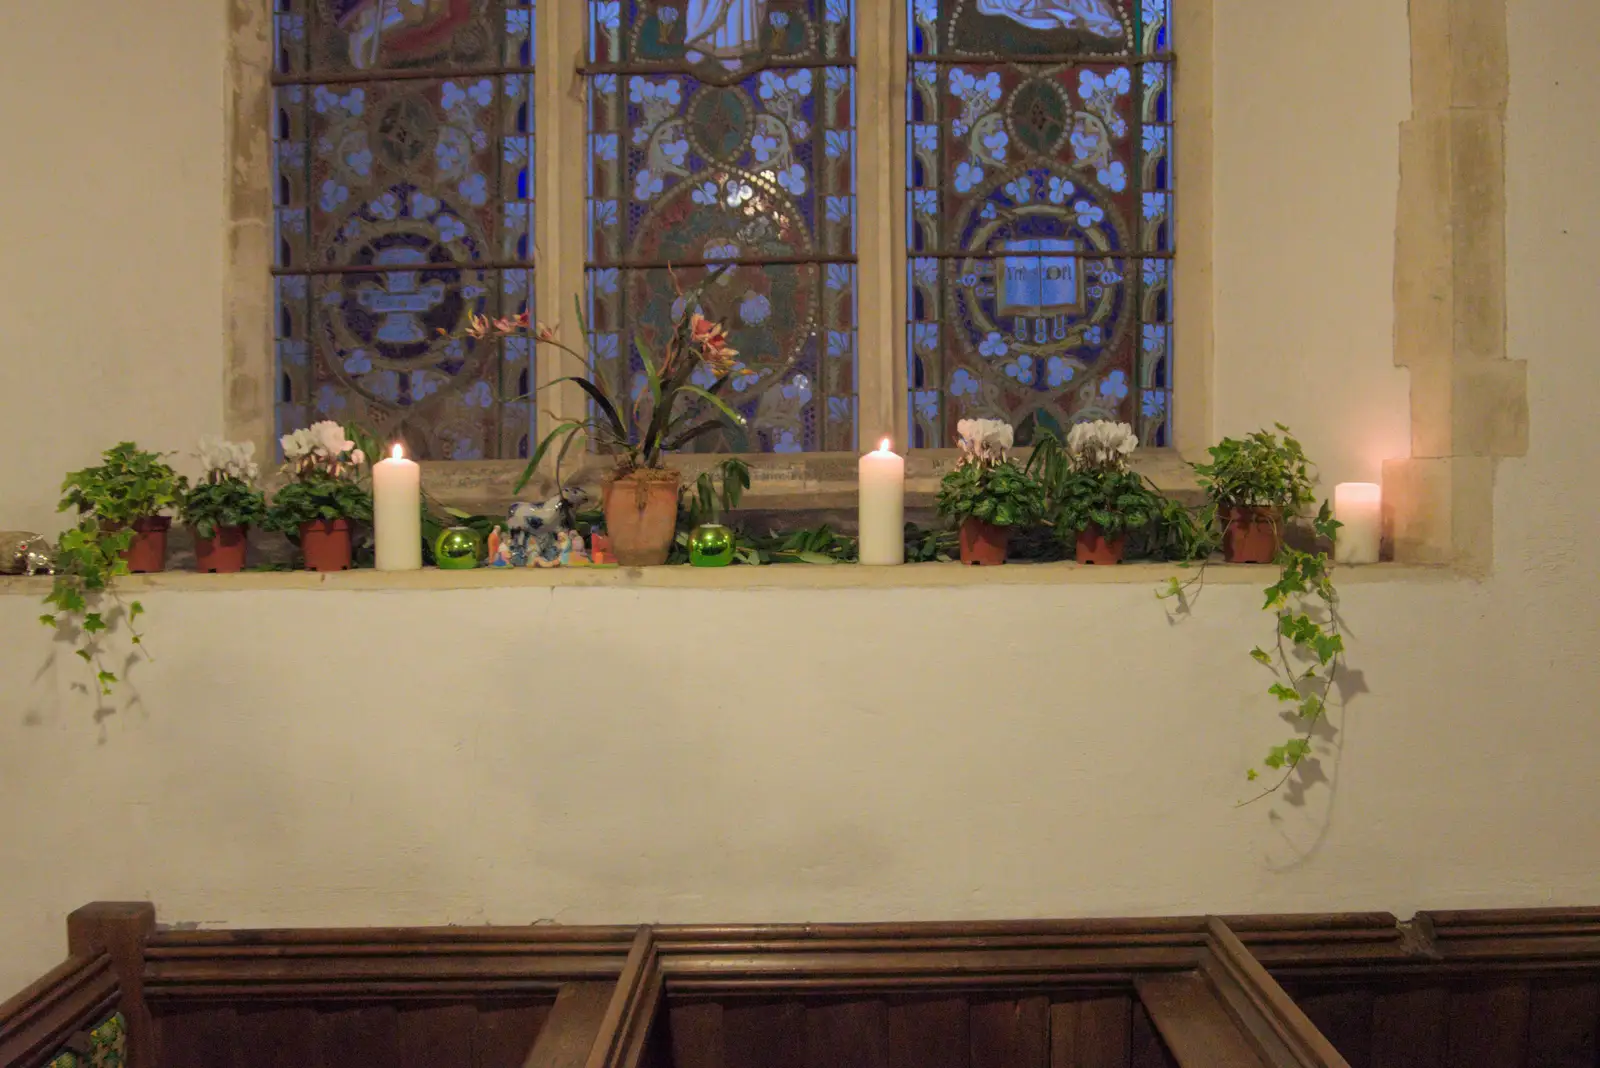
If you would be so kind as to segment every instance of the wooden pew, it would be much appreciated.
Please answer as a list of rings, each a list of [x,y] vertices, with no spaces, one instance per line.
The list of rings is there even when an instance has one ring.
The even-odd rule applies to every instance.
[[[0,1006],[0,1068],[83,1068],[109,1060],[116,1064],[149,1065],[149,1021],[141,999],[143,941],[155,927],[155,909],[147,903],[97,903],[75,911],[68,919],[69,959]]]
[[[125,1023],[127,1063],[135,1068],[344,1068],[372,1064],[405,1068],[1349,1068],[1592,1068],[1600,1059],[1600,909],[1424,914],[1404,925],[1381,913],[1311,916],[908,924],[157,931],[149,904],[96,904],[69,918],[69,961],[0,1008],[0,1068],[42,1068],[117,1012]]]

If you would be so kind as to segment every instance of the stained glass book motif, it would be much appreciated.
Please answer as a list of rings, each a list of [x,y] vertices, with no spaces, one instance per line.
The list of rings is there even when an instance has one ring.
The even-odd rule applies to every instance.
[[[1100,418],[1131,422],[1146,445],[1167,444],[1171,402],[1172,110],[1168,0],[910,0],[907,166],[909,412],[913,447],[947,447],[961,418],[998,417],[1016,424],[1023,444],[1042,426],[1062,435],[1071,422]]]
[[[470,313],[506,315],[531,307],[533,296],[533,48],[537,0],[276,0],[274,98],[275,291],[280,433],[325,417],[358,423],[430,460],[526,456],[534,424],[533,406],[523,399],[532,380],[532,356],[525,342],[485,343],[449,339]]]
[[[657,353],[687,291],[715,264],[733,263],[708,289],[703,311],[725,322],[750,376],[736,380],[729,398],[750,419],[749,435],[713,434],[689,446],[704,451],[802,451],[854,449],[856,432],[855,0],[589,0],[587,313],[596,375],[617,395],[639,397],[646,380],[636,347]]]

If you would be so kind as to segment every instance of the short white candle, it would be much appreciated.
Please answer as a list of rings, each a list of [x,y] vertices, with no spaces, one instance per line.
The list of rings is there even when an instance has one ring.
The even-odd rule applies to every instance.
[[[1376,564],[1380,558],[1381,528],[1381,486],[1373,483],[1342,483],[1335,486],[1334,503],[1334,516],[1342,525],[1336,532],[1334,557],[1338,564]]]
[[[864,455],[860,460],[858,471],[859,495],[859,562],[864,565],[895,565],[904,563],[904,459],[890,450],[890,440],[886,438],[877,450]]]
[[[390,457],[373,465],[373,498],[376,569],[384,571],[416,570],[422,567],[420,471],[418,464],[404,457],[402,447],[396,444]]]

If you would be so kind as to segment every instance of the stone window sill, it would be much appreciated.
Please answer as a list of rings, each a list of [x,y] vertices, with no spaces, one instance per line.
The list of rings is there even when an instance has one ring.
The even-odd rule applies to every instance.
[[[793,564],[715,568],[676,566],[645,568],[479,569],[454,572],[429,568],[414,572],[381,572],[365,570],[323,574],[308,572],[251,572],[229,575],[172,572],[124,577],[118,586],[125,592],[226,592],[319,590],[359,592],[418,591],[505,588],[603,587],[633,589],[763,590],[768,589],[873,589],[1106,584],[1160,587],[1171,576],[1187,573],[1171,564],[1135,563],[1111,567],[1080,566],[1072,563],[1017,564],[994,568],[966,567],[953,563],[910,564],[897,567]],[[1449,581],[1459,576],[1449,568],[1387,563],[1337,569],[1336,580],[1341,586],[1376,583]],[[1268,566],[1211,565],[1205,581],[1223,585],[1269,586],[1277,572]],[[0,595],[43,596],[51,583],[47,577],[0,577]]]

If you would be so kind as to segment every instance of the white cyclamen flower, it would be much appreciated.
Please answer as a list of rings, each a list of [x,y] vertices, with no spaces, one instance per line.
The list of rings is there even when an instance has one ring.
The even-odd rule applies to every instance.
[[[302,428],[280,437],[280,444],[286,460],[293,461],[303,459],[311,454],[316,444],[316,440],[309,429]]]
[[[1129,424],[1102,420],[1075,424],[1068,433],[1067,448],[1075,465],[1081,468],[1122,468],[1138,446],[1138,439]]]
[[[206,478],[237,479],[249,482],[255,480],[260,474],[254,459],[255,446],[253,442],[230,442],[214,436],[200,439],[198,452]]]
[[[354,443],[348,439],[342,426],[335,421],[326,420],[314,424],[309,430],[314,442],[315,449],[326,459],[333,460],[354,448]]]
[[[1006,421],[993,419],[970,419],[959,421],[957,427],[960,446],[965,456],[986,463],[997,463],[1004,459],[1014,442],[1014,430]]]

